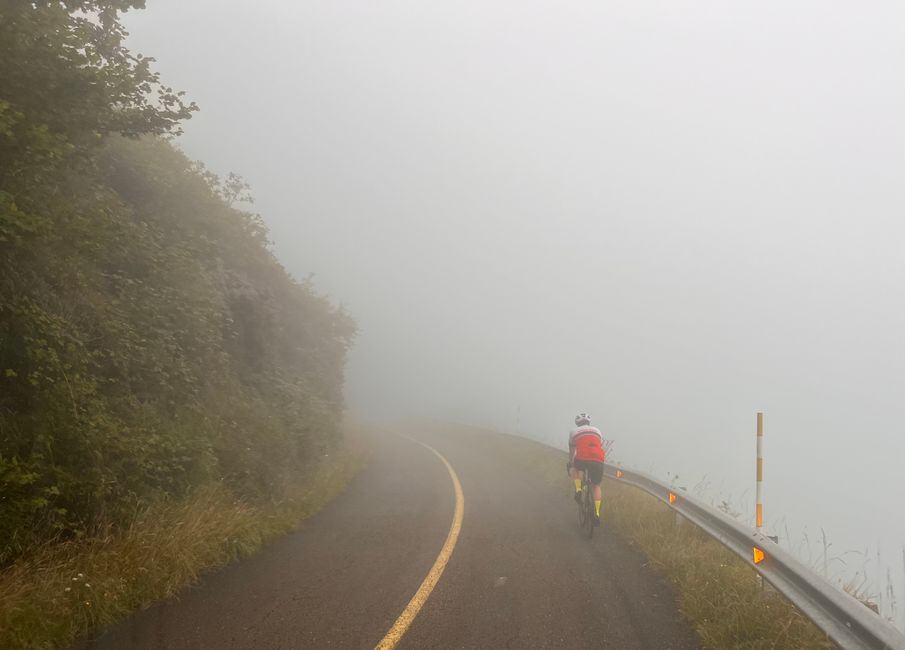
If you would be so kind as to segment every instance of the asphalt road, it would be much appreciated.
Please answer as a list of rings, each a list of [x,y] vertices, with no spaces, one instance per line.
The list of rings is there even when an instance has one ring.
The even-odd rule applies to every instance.
[[[373,458],[345,492],[298,531],[273,543],[260,554],[207,576],[200,584],[138,614],[79,647],[84,650],[136,649],[217,649],[374,648],[387,633],[431,570],[450,530],[455,501],[451,477],[440,459],[425,447],[390,433],[373,435]],[[443,575],[397,646],[401,650],[432,648],[543,648],[686,649],[699,647],[698,638],[677,612],[675,596],[639,554],[603,527],[592,541],[581,536],[564,473],[561,491],[516,467],[476,451],[465,438],[426,435],[422,439],[446,457],[462,483],[464,511],[460,535]]]

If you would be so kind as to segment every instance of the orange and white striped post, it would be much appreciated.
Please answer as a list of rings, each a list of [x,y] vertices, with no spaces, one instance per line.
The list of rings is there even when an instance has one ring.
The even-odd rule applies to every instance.
[[[763,448],[764,433],[763,424],[763,412],[757,412],[757,452],[756,487],[756,532],[763,534],[764,518],[763,495],[763,471],[764,467]],[[753,564],[758,564],[764,561],[766,554],[763,548],[755,546],[753,550]],[[775,588],[761,576],[758,577],[764,594],[777,594]],[[768,536],[774,543],[778,543],[778,537]]]
[[[757,456],[756,483],[756,529],[759,534],[763,532],[763,465],[763,442],[764,438],[763,423],[763,412],[757,412],[757,446],[756,450]]]

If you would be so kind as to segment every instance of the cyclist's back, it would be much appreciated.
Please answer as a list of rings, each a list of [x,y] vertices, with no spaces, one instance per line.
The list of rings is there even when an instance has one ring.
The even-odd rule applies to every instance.
[[[570,448],[574,449],[573,460],[579,460],[597,462],[601,463],[605,462],[605,452],[603,446],[602,434],[598,428],[589,425],[582,425],[570,432]]]

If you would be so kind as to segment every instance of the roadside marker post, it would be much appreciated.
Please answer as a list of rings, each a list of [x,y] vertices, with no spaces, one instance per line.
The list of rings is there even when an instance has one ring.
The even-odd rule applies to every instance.
[[[764,520],[763,487],[764,458],[763,454],[764,438],[764,412],[757,412],[756,423],[757,444],[756,449],[757,458],[756,463],[756,531],[763,535]],[[764,550],[756,547],[753,550],[753,560],[755,564],[759,564],[764,560],[765,556]],[[762,576],[759,576],[763,592],[769,594],[778,593]],[[778,543],[778,537],[768,536],[773,542]]]
[[[763,412],[757,412],[757,446],[756,451],[757,455],[756,482],[756,531],[762,534],[763,530],[763,450],[764,431],[763,430]]]

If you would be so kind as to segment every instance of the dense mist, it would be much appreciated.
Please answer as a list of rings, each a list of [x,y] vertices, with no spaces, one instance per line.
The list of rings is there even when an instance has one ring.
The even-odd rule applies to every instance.
[[[832,543],[830,574],[866,572],[877,593],[894,584],[902,616],[905,381],[905,221],[904,39],[905,8],[894,3],[666,2],[245,2],[155,0],[151,10],[127,15],[132,49],[153,53],[164,76],[201,106],[179,141],[190,157],[205,159],[217,172],[239,171],[250,183],[282,264],[344,304],[361,327],[348,370],[347,406],[376,420],[419,415],[470,422],[564,445],[573,413],[586,409],[614,443],[613,459],[678,480],[753,517],[755,411],[766,412],[766,508],[768,525],[807,560],[822,558],[821,526]]]

